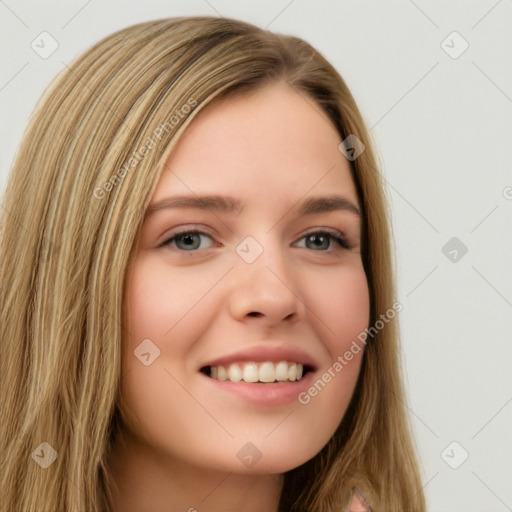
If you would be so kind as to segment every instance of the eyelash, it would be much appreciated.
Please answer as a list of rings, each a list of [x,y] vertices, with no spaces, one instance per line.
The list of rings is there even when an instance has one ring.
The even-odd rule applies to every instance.
[[[343,237],[326,230],[319,230],[307,233],[300,238],[301,240],[312,235],[328,236],[331,241],[333,240],[343,249],[348,250],[352,249]],[[171,237],[162,243],[160,247],[170,246],[171,242],[183,235],[204,235],[212,239],[214,238],[208,233],[197,229],[188,229],[176,233]],[[175,248],[177,250],[181,252],[197,252],[198,249],[188,251]],[[328,253],[333,251],[332,247],[331,249],[326,250],[314,251],[315,252],[326,252]]]

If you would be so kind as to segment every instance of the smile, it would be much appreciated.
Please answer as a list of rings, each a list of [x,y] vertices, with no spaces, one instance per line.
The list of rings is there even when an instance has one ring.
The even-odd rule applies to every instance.
[[[202,367],[201,372],[214,379],[224,381],[254,383],[264,383],[269,384],[277,382],[289,382],[300,381],[305,374],[309,371],[309,367],[305,367],[301,363],[282,361],[275,363],[271,361],[257,362],[250,362],[233,363],[228,366],[217,365]]]

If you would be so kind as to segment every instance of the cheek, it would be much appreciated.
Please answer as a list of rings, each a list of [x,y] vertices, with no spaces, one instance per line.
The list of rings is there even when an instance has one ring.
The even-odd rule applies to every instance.
[[[318,305],[319,330],[324,333],[322,341],[329,355],[326,365],[319,370],[317,379],[306,395],[299,400],[303,404],[309,403],[313,411],[321,417],[331,429],[336,428],[343,416],[352,396],[360,370],[364,347],[358,336],[368,327],[369,315],[369,294],[366,276],[362,264],[345,269],[340,273],[325,280],[316,282],[314,302]]]
[[[177,335],[182,327],[187,324],[190,329],[190,321],[191,315],[197,317],[194,313],[202,306],[202,301],[211,286],[212,276],[204,276],[199,271],[194,273],[172,270],[162,265],[159,261],[149,257],[139,257],[137,264],[130,274],[127,282],[125,310],[125,324],[127,328],[128,342],[124,348],[133,350],[143,340],[149,338],[163,350],[172,338],[173,353],[178,354],[187,348],[187,338]],[[199,326],[196,322],[192,327]]]
[[[122,383],[123,413],[130,430],[140,438],[152,443],[175,437],[187,447],[194,442],[190,421],[197,413],[197,403],[190,399],[186,389],[190,388],[186,363],[187,354],[204,323],[199,320],[204,317],[201,309],[206,301],[200,301],[212,286],[211,280],[196,272],[195,276],[184,272],[173,272],[153,258],[140,256],[135,267],[129,273],[125,290],[124,319],[126,328],[123,343],[123,379]],[[172,451],[179,451],[179,446],[172,445]],[[162,449],[169,449],[163,442]],[[150,354],[145,360],[145,354]]]
[[[338,355],[343,354],[362,331],[368,326],[369,316],[369,293],[367,280],[362,264],[344,269],[341,275],[324,280],[323,286],[316,287],[314,301],[321,306],[318,311],[318,315],[324,324],[325,339],[324,343],[334,361]]]

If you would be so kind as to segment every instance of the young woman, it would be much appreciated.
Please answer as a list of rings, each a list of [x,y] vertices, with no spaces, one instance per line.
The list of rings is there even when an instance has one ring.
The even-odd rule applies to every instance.
[[[62,73],[41,99],[19,149],[3,199],[0,254],[0,347],[1,447],[0,504],[1,511],[238,511],[255,512],[425,511],[421,480],[406,415],[400,372],[396,313],[401,307],[394,297],[390,236],[383,186],[364,121],[345,83],[332,66],[306,42],[229,19],[196,17],[158,20],[129,27],[99,42]]]

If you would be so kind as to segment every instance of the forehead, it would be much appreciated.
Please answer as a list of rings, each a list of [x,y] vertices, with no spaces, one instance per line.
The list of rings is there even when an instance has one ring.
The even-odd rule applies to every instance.
[[[342,193],[357,205],[357,198],[348,160],[338,149],[341,138],[328,116],[313,99],[304,92],[295,90],[286,83],[270,85],[244,96],[224,99],[203,110],[183,135],[166,163],[165,169],[157,186],[152,202],[158,201],[170,194],[221,194],[237,196],[246,201],[260,201],[264,203],[297,199],[311,192],[316,195],[321,194]]]

